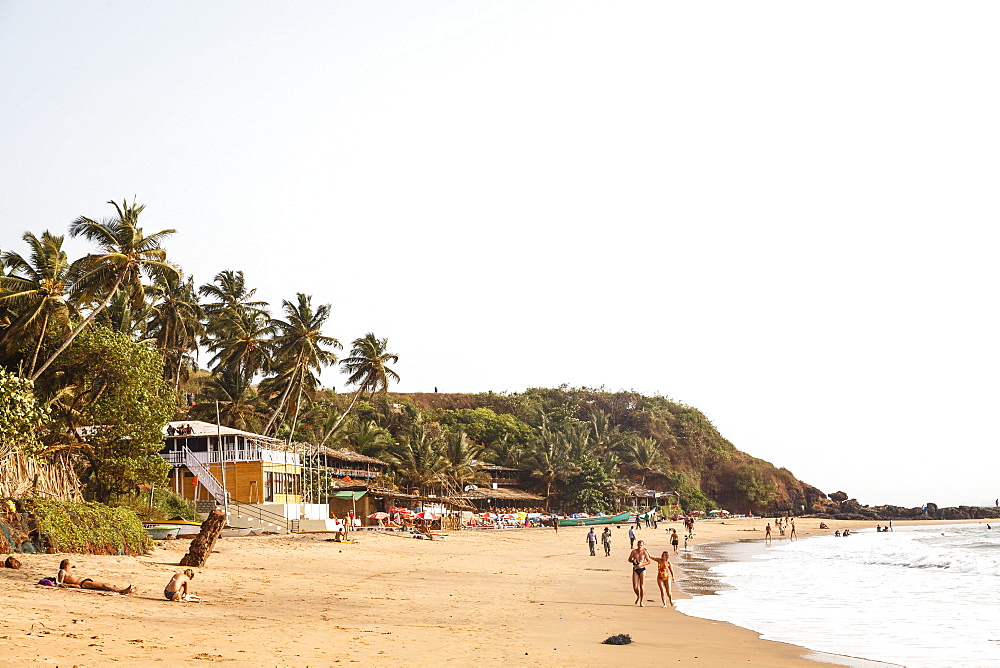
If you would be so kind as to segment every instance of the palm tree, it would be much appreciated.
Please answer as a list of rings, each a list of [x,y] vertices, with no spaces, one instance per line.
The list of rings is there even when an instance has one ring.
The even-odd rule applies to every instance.
[[[531,448],[526,462],[531,472],[532,477],[538,478],[546,485],[546,509],[548,509],[552,490],[558,481],[563,479],[575,472],[577,468],[570,458],[570,445],[563,434],[551,431],[546,427],[540,427],[538,435]]]
[[[322,335],[322,327],[330,315],[330,305],[325,304],[313,309],[310,296],[298,292],[296,304],[285,300],[282,304],[287,320],[271,320],[276,334],[270,345],[277,369],[277,376],[262,384],[262,389],[267,388],[274,390],[281,388],[281,395],[277,406],[265,428],[265,434],[272,428],[290,396],[293,389],[297,387],[299,397],[306,386],[313,390],[319,387],[319,380],[312,372],[336,363],[337,357],[329,348],[338,349],[342,347],[337,339]],[[297,398],[296,409],[299,402]]]
[[[149,290],[153,297],[152,315],[147,325],[147,334],[154,338],[165,359],[164,379],[173,381],[175,392],[179,390],[181,380],[192,370],[197,369],[192,353],[197,351],[199,338],[204,332],[203,320],[204,312],[198,301],[198,296],[191,276],[186,281],[169,278],[157,280]]]
[[[0,304],[12,308],[17,315],[11,326],[4,333],[4,340],[10,335],[26,339],[35,338],[36,342],[27,373],[29,377],[34,373],[39,353],[51,323],[60,334],[68,330],[73,309],[67,299],[68,291],[80,267],[69,262],[66,253],[61,249],[65,238],[46,231],[39,238],[29,231],[22,237],[31,250],[28,259],[13,251],[3,252],[2,259],[9,272],[7,276],[0,276]]]
[[[145,341],[148,320],[153,316],[152,306],[146,300],[136,305],[126,291],[119,290],[112,298],[98,316],[94,318],[93,323],[126,335],[134,341]]]
[[[223,310],[209,320],[210,333],[204,340],[207,349],[215,354],[208,364],[214,369],[224,368],[253,376],[260,372],[269,373],[272,365],[269,348],[275,329],[270,318],[262,311],[247,309],[228,308]]]
[[[142,273],[151,276],[176,276],[176,269],[166,262],[166,251],[161,246],[161,241],[176,231],[168,229],[146,236],[138,224],[138,217],[145,205],[119,205],[109,200],[116,210],[118,217],[100,222],[81,216],[70,225],[70,237],[82,236],[98,245],[98,251],[83,259],[80,276],[74,287],[78,288],[78,304],[93,304],[89,314],[69,335],[64,341],[29,378],[36,380],[108,304],[121,288],[130,296],[137,307],[143,302]]]
[[[385,392],[390,379],[399,382],[400,377],[394,370],[387,366],[389,362],[398,363],[399,354],[387,352],[387,338],[379,339],[371,332],[353,341],[351,353],[342,363],[344,373],[349,373],[348,384],[358,387],[349,405],[341,417],[341,421],[347,416],[361,393],[367,391],[372,398],[376,392]]]
[[[257,395],[248,376],[234,372],[228,369],[221,369],[218,373],[214,374],[202,389],[202,401],[191,408],[190,415],[214,422],[216,418],[216,402],[218,402],[219,419],[225,426],[250,431],[257,430],[265,416],[258,408],[256,403]]]
[[[485,482],[490,479],[479,467],[477,462],[483,450],[482,446],[471,441],[463,430],[449,432],[445,434],[443,454],[448,464],[446,477],[455,489],[462,490],[467,484],[477,482]]]
[[[224,270],[216,275],[211,283],[200,286],[198,291],[201,296],[215,301],[203,304],[204,312],[211,317],[228,309],[265,312],[264,308],[268,305],[266,301],[251,301],[257,289],[247,289],[243,272],[241,271]]]
[[[669,460],[659,448],[657,441],[651,438],[635,438],[627,444],[624,451],[625,459],[629,467],[640,474],[640,484],[644,486],[646,477],[652,474],[663,474],[669,465]]]
[[[526,456],[524,447],[512,439],[510,434],[504,434],[500,439],[491,444],[485,454],[494,464],[516,468],[520,468],[522,460]]]
[[[448,461],[442,454],[438,438],[422,424],[416,424],[393,448],[389,460],[394,464],[398,473],[411,487],[421,490],[430,485],[442,482],[448,470]]]
[[[378,426],[374,421],[368,420],[354,425],[353,429],[346,430],[343,436],[343,442],[353,450],[363,455],[378,458],[393,444],[393,440],[389,432]]]

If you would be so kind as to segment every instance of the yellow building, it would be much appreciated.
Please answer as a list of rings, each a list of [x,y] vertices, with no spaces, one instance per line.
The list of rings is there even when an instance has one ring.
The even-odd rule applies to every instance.
[[[229,500],[247,504],[300,504],[302,500],[302,462],[299,454],[289,450],[281,440],[200,421],[169,422],[165,429],[165,445],[159,454],[173,466],[170,476],[171,488],[179,495],[189,500],[223,502],[224,490],[229,492]]]

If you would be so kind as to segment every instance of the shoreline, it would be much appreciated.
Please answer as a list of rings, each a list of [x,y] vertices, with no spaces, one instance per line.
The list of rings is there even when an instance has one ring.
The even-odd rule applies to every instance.
[[[359,534],[355,543],[331,543],[321,534],[220,539],[205,569],[197,569],[192,591],[206,600],[200,604],[168,603],[161,591],[187,548],[187,541],[166,541],[146,557],[24,554],[22,570],[3,570],[8,612],[0,622],[0,664],[94,665],[110,661],[204,665],[205,661],[244,665],[297,666],[360,662],[376,665],[422,666],[450,662],[488,661],[522,665],[614,665],[632,661],[707,665],[816,666],[818,661],[845,664],[804,647],[761,639],[757,633],[735,625],[694,617],[660,607],[654,579],[647,577],[646,608],[634,606],[629,577],[627,528],[613,529],[612,557],[590,557],[584,543],[585,527],[562,527],[558,533],[545,529],[451,533],[446,541],[420,541],[387,534]],[[108,596],[36,586],[38,578],[49,575],[64,555],[77,563],[83,576],[138,587],[134,596]],[[696,526],[695,550],[707,544],[739,541],[755,520],[702,520]],[[669,547],[664,528],[681,526],[677,522],[637,532],[652,552]],[[687,597],[693,571],[676,558],[677,597]],[[602,645],[604,638],[620,633],[629,633],[635,642],[625,646]],[[804,522],[797,520],[801,537],[817,533]],[[876,522],[834,523],[830,526],[860,528]]]

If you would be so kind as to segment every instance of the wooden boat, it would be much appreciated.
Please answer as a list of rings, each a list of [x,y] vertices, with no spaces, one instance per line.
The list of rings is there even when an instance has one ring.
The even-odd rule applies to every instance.
[[[241,537],[248,536],[252,533],[252,528],[238,528],[231,527],[223,529],[220,533],[218,537]]]
[[[149,535],[154,540],[164,540],[170,538],[176,538],[179,531],[179,527],[170,525],[143,525]]]
[[[627,511],[618,515],[581,518],[570,518],[559,520],[559,526],[583,526],[627,523],[631,516],[631,511]]]
[[[169,520],[161,522],[143,522],[143,526],[147,529],[151,527],[166,527],[177,528],[178,532],[174,535],[178,537],[190,538],[200,533],[202,523],[182,520]]]

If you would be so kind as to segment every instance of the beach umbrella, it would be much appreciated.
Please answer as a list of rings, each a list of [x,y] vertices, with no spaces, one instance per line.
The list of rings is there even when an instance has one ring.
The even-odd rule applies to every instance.
[[[517,516],[513,514],[503,514],[499,516],[502,519],[517,519]]]
[[[384,519],[388,519],[389,515],[384,512],[376,512],[368,516],[369,519],[374,519],[379,520]]]
[[[409,512],[408,508],[396,507],[394,508],[390,508],[388,512],[393,512],[398,513]]]
[[[484,518],[490,518],[492,517],[492,513],[486,512],[482,513],[479,513],[478,516]]]
[[[421,512],[416,514],[415,517],[422,520],[436,520],[439,518],[432,513],[424,511],[426,512]]]
[[[701,512],[700,510],[698,511],[693,511],[688,514],[692,515],[699,515],[704,514],[702,510]]]
[[[709,514],[717,514],[721,512],[720,510],[714,509],[709,511]]]

